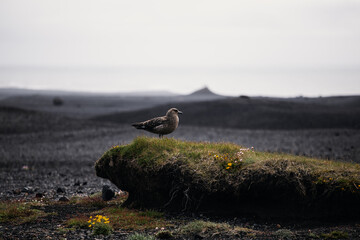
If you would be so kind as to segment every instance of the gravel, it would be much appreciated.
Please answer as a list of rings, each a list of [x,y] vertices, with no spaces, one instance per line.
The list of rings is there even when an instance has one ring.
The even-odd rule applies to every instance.
[[[113,189],[118,190],[112,183],[95,175],[94,163],[106,150],[115,145],[128,143],[137,136],[150,134],[133,129],[129,126],[108,124],[103,126],[96,124],[93,128],[88,126],[58,131],[44,131],[13,134],[0,134],[0,200],[32,200],[40,198],[47,198],[53,201],[59,201],[76,196],[87,196],[102,191],[103,185],[108,185]],[[338,160],[360,162],[360,130],[335,129],[329,130],[323,129],[295,131],[253,130],[220,129],[185,126],[180,125],[179,129],[169,136],[184,140],[199,141],[231,141],[247,147],[254,146],[256,150],[266,151],[285,152],[301,155],[312,156]],[[0,224],[0,239],[126,239],[128,232],[118,231],[108,237],[94,237],[89,230],[79,230],[65,233],[57,230],[68,215],[83,211],[90,211],[91,209],[72,208],[70,204],[45,208],[45,212],[56,212],[56,215],[50,215],[37,222],[18,225],[12,225]],[[308,239],[309,231],[317,233],[328,232],[339,229],[350,233],[351,239],[360,239],[360,224],[351,221],[346,223],[323,223],[307,226],[303,223],[290,223],[283,225],[296,233],[295,239]],[[235,224],[245,226],[252,223],[251,227],[266,231],[273,232],[279,229],[276,221],[264,222],[259,223],[255,221],[251,223],[248,219],[237,219]],[[199,218],[199,216],[195,216],[190,219]]]

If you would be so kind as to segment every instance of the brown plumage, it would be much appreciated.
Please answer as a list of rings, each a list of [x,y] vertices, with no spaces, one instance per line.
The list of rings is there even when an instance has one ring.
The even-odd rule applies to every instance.
[[[172,132],[178,127],[179,119],[178,114],[182,114],[182,112],[175,108],[170,108],[167,112],[165,116],[159,117],[154,118],[146,121],[132,124],[136,129],[140,129],[148,131],[152,133],[159,134],[160,139],[163,135],[164,135],[168,134]]]

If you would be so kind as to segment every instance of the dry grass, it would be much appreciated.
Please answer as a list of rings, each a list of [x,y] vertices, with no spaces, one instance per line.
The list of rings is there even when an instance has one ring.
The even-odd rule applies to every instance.
[[[87,229],[89,228],[89,216],[101,215],[106,216],[109,220],[109,225],[112,229],[133,230],[137,230],[141,231],[143,230],[167,227],[172,226],[171,223],[166,221],[163,213],[152,210],[142,211],[133,210],[121,207],[121,203],[124,201],[123,198],[118,197],[117,199],[110,201],[105,205],[96,203],[95,206],[96,207],[101,209],[94,212],[89,213],[89,215],[80,215],[67,220],[65,223],[66,228],[74,229],[78,228]],[[97,194],[91,197],[85,197],[76,199],[76,204],[83,206],[87,206],[94,207],[94,200],[95,202],[100,201]]]
[[[29,203],[23,202],[0,202],[0,223],[21,224],[27,222],[31,222],[36,220],[41,217],[48,215],[44,212],[36,209],[31,209],[31,205]]]
[[[96,214],[102,214],[107,216],[110,220],[110,224],[114,229],[131,230],[139,230],[139,231],[143,230],[159,228],[172,226],[172,224],[164,219],[163,214],[158,212],[152,211],[139,211],[115,206],[113,207],[109,207],[93,213]]]
[[[77,204],[85,206],[99,208],[99,209],[103,208],[107,206],[107,202],[105,202],[102,198],[101,193],[98,193],[91,196],[75,199],[74,203]]]

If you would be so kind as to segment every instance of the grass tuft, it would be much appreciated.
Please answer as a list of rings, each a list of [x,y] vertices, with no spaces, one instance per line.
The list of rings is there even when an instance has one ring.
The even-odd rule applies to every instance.
[[[280,239],[290,239],[294,237],[294,233],[291,231],[287,229],[280,229],[276,231],[273,235]]]
[[[143,234],[139,233],[135,233],[130,235],[125,239],[128,240],[154,240],[157,239],[153,236]]]
[[[69,228],[83,229],[87,229],[88,227],[88,218],[85,216],[82,216],[78,217],[72,218],[66,221],[65,225]]]
[[[95,224],[93,228],[93,234],[96,235],[110,235],[113,230],[111,226],[109,224],[101,223],[97,223],[99,224]]]
[[[178,235],[187,237],[192,236],[198,236],[202,238],[208,238],[216,236],[236,237],[243,236],[250,236],[258,232],[251,229],[239,227],[233,227],[226,223],[218,223],[199,220],[189,222],[189,223],[181,227],[177,232]]]
[[[349,237],[348,233],[347,232],[339,231],[334,231],[330,233],[326,233],[320,234],[320,237],[323,239],[348,239]]]

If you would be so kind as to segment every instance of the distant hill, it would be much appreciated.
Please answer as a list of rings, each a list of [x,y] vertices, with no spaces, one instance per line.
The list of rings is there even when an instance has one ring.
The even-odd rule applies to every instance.
[[[201,102],[187,102],[166,104],[143,110],[105,115],[97,117],[96,120],[130,124],[131,123],[146,120],[153,117],[164,115],[167,110],[171,107],[176,107],[185,113],[180,116],[180,124],[217,127],[247,129],[301,129],[324,128],[345,128],[360,129],[360,96],[352,96],[350,97],[303,98],[278,99],[274,98],[229,98],[211,101]]]
[[[223,95],[216,94],[209,89],[208,87],[204,87],[204,88],[197,90],[190,94],[185,96],[186,99],[191,100],[200,100],[202,99],[211,100],[223,98],[226,98],[226,96],[221,96]]]
[[[202,89],[189,95],[179,95],[168,92],[150,92],[116,93],[107,94],[103,93],[71,92],[63,91],[31,90],[14,88],[4,89],[0,89],[0,105],[20,108],[30,110],[60,113],[73,118],[90,118],[95,116],[117,112],[131,111],[144,109],[172,102],[189,102],[206,101],[223,98],[225,97],[213,93],[209,90]],[[53,105],[54,98],[62,99],[63,104],[58,107]]]
[[[191,96],[221,96],[219,95],[218,95],[211,91],[208,87],[204,87],[204,88],[198,90],[188,95]]]

